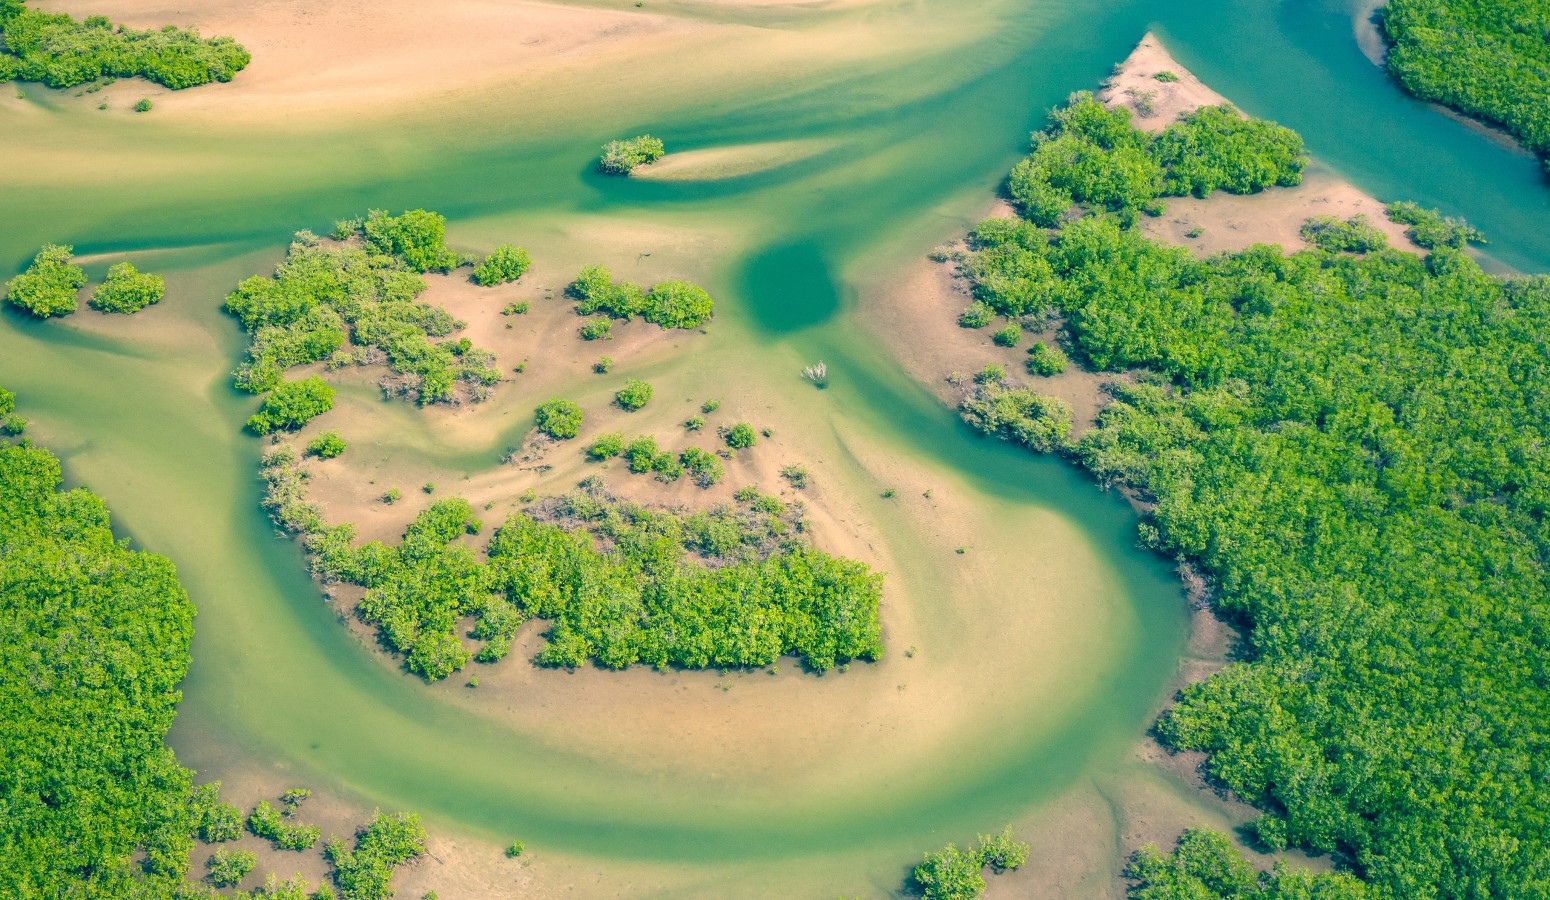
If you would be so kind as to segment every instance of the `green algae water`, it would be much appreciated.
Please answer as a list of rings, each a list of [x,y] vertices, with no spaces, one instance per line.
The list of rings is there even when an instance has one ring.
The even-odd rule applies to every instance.
[[[1351,25],[1357,2],[916,2],[874,7],[864,14],[945,31],[942,47],[730,95],[711,92],[625,108],[605,100],[535,121],[415,107],[394,123],[328,128],[193,129],[175,118],[96,118],[96,111],[29,87],[26,114],[0,111],[0,146],[11,159],[70,154],[81,166],[0,175],[0,266],[17,271],[43,241],[74,243],[80,255],[149,250],[141,267],[167,274],[169,300],[148,315],[33,323],[7,310],[0,325],[0,383],[17,391],[35,437],[61,453],[68,477],[107,497],[126,536],[173,559],[200,609],[192,668],[173,741],[185,763],[218,776],[223,764],[252,759],[376,805],[422,811],[436,828],[459,829],[605,865],[660,865],[691,873],[692,895],[785,897],[895,891],[919,851],[1021,819],[1080,780],[1119,765],[1165,693],[1184,645],[1187,616],[1178,580],[1167,564],[1135,548],[1134,513],[1063,464],[976,437],[884,353],[850,300],[859,284],[966,228],[1052,105],[1100,80],[1149,28],[1206,82],[1250,111],[1299,129],[1318,158],[1381,199],[1409,198],[1467,217],[1490,236],[1497,261],[1527,271],[1550,269],[1549,191],[1533,162],[1407,98],[1358,52]],[[929,487],[964,498],[978,540],[960,557],[877,500],[868,521],[893,552],[886,602],[906,606],[921,654],[825,676],[742,676],[718,692],[713,673],[545,673],[558,697],[581,701],[610,678],[666,705],[692,693],[702,715],[740,722],[736,705],[807,703],[856,718],[778,735],[756,748],[707,731],[666,755],[647,742],[579,742],[533,715],[501,716],[385,667],[322,604],[295,545],[276,539],[258,507],[257,442],[238,432],[253,403],[228,386],[241,338],[218,304],[239,279],[271,269],[292,232],[366,209],[421,206],[449,215],[454,245],[548,232],[554,222],[587,219],[721,229],[735,237],[700,273],[720,299],[711,345],[684,363],[688,378],[727,379],[817,433],[849,490],[864,491],[880,466],[929,473]],[[794,138],[822,142],[822,152],[763,173],[708,183],[653,183],[601,178],[587,165],[602,140],[648,128],[676,151]],[[748,12],[721,14],[762,28],[823,28],[827,16]],[[455,466],[495,465],[494,445],[423,454]],[[818,394],[794,378],[796,367],[824,359],[834,385]],[[940,707],[936,731],[919,707]]]

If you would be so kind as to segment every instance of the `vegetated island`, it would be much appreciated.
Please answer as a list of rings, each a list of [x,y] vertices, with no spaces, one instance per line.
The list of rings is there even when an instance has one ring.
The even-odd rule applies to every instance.
[[[1550,14],[1542,0],[1391,0],[1380,11],[1382,32],[1391,45],[1384,65],[1406,90],[1422,99],[1433,101],[1506,130],[1540,158],[1550,174],[1550,25]]]
[[[306,791],[288,792],[279,811],[263,802],[245,822],[237,808],[220,800],[220,782],[197,785],[164,741],[182,696],[176,687],[187,672],[194,609],[170,560],[115,539],[106,505],[86,488],[60,492],[61,466],[55,456],[23,439],[18,444],[0,438],[0,683],[0,745],[7,749],[0,785],[6,814],[0,817],[0,895],[8,897],[104,897],[152,900],[212,900],[219,897],[307,900],[306,886],[298,879],[223,895],[214,889],[238,884],[256,864],[252,852],[219,847],[247,830],[291,850],[307,849],[321,840],[321,832],[293,817]],[[389,895],[393,870],[422,853],[426,834],[414,815],[385,816],[380,813],[348,843],[334,838],[326,848],[339,898],[373,900]],[[12,393],[0,387],[0,420],[13,438],[25,430]],[[217,848],[205,862],[207,884],[187,882],[195,841]],[[311,898],[335,897],[334,890],[323,884]]]
[[[1206,751],[1208,776],[1264,811],[1250,829],[1262,849],[1301,848],[1333,856],[1342,873],[1252,872],[1223,837],[1190,831],[1173,854],[1144,849],[1130,866],[1134,897],[1526,897],[1550,895],[1550,690],[1542,674],[1550,633],[1547,419],[1550,372],[1539,349],[1550,336],[1550,278],[1488,276],[1464,250],[1478,235],[1462,223],[1406,203],[1388,209],[1424,254],[1393,250],[1371,221],[1312,219],[1304,226],[1305,251],[1260,244],[1206,257],[1144,237],[1135,224],[1174,194],[1261,190],[1296,183],[1303,166],[1302,142],[1289,130],[1221,108],[1196,109],[1154,136],[1135,129],[1130,114],[1080,93],[1052,116],[1008,184],[1019,215],[978,225],[960,262],[984,319],[1058,326],[1060,341],[1079,366],[1119,374],[1094,427],[1073,442],[1069,408],[991,366],[966,385],[961,411],[972,425],[1040,451],[1058,452],[1144,503],[1143,542],[1203,572],[1216,610],[1250,628],[1246,658],[1187,688],[1155,727],[1167,747]]]
[[[104,16],[92,16],[80,22],[66,14],[48,13],[28,8],[21,0],[0,0],[0,83],[17,80],[42,83],[53,88],[69,88],[105,79],[141,77],[175,91],[212,82],[228,82],[252,60],[249,52],[229,37],[201,38],[196,31],[167,26],[158,30],[140,31],[113,24]]]
[[[624,140],[613,140],[604,145],[598,164],[599,171],[612,175],[628,175],[638,167],[651,164],[664,156],[666,152],[662,141],[647,134]]]
[[[375,541],[356,547],[354,525],[325,522],[320,507],[306,498],[309,468],[295,448],[282,440],[262,460],[266,508],[281,531],[301,538],[316,578],[363,590],[353,611],[411,671],[430,681],[445,678],[474,660],[490,664],[504,658],[518,628],[532,618],[550,622],[538,665],[572,667],[592,661],[613,669],[639,663],[688,668],[764,666],[790,654],[818,673],[853,660],[876,660],[883,654],[878,613],[882,579],[860,562],[828,556],[811,546],[800,506],[752,492],[733,504],[697,512],[621,502],[593,478],[563,497],[529,504],[506,520],[482,549],[463,540],[484,528],[466,499],[439,500],[415,519],[396,546]],[[391,373],[380,382],[385,395],[427,404],[482,400],[500,377],[492,355],[450,335],[461,327],[446,310],[418,301],[425,271],[449,271],[472,261],[446,248],[443,217],[418,209],[395,217],[379,211],[339,223],[332,243],[302,232],[272,278],[249,277],[228,297],[226,307],[252,335],[246,359],[233,373],[237,387],[265,396],[247,428],[260,436],[293,431],[333,407],[334,389],[318,374],[286,381],[285,372],[295,366],[385,365]],[[671,279],[645,290],[594,266],[584,270],[568,291],[579,312],[603,323],[639,316],[664,328],[699,328],[711,317],[714,303],[703,288]],[[648,439],[615,451],[641,457],[660,479],[689,476],[704,487],[721,479],[718,456],[697,446],[667,455]],[[534,425],[553,442],[576,438],[584,424],[581,408],[563,397],[538,406]],[[622,409],[639,408],[651,399],[648,383],[628,382],[615,398]],[[721,437],[732,451],[758,441],[752,426],[741,422]],[[323,459],[334,443],[326,441],[310,452]]]

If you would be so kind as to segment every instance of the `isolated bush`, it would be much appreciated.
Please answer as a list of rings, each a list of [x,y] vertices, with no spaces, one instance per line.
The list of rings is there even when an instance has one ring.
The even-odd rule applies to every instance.
[[[597,167],[606,174],[626,175],[639,166],[653,162],[665,155],[665,148],[662,141],[649,135],[642,135],[626,140],[613,140],[605,145]]]
[[[757,442],[757,435],[753,427],[748,422],[739,422],[730,426],[721,428],[720,433],[727,446],[736,449],[743,449],[753,447]]]
[[[577,436],[583,421],[583,414],[578,404],[566,399],[555,398],[546,402],[535,410],[535,422],[539,431],[557,439],[571,439]]]
[[[615,400],[618,405],[627,411],[637,411],[645,406],[653,396],[653,389],[651,385],[643,381],[632,379],[627,381],[624,387],[616,393]]]
[[[473,270],[472,281],[482,286],[491,286],[517,281],[531,265],[531,258],[525,249],[511,245],[499,245]]]
[[[73,246],[46,244],[36,255],[27,269],[7,284],[6,301],[41,318],[67,315],[77,310],[76,295],[78,290],[85,285],[87,279],[83,268],[72,263]]]
[[[310,441],[307,446],[308,453],[321,459],[330,459],[338,457],[347,449],[348,443],[335,431],[329,431],[321,434]]]
[[[105,281],[93,291],[88,305],[102,312],[131,314],[160,301],[163,297],[165,288],[163,278],[159,275],[140,273],[128,261],[115,264],[109,268]]]

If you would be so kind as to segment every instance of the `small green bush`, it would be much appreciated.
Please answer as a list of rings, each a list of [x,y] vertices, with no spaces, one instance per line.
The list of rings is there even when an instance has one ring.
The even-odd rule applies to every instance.
[[[291,817],[300,802],[288,803],[284,812],[275,808],[266,800],[261,800],[248,818],[248,829],[256,836],[267,840],[277,849],[296,851],[308,850],[321,839],[321,830],[316,826],[293,821]]]
[[[575,438],[578,434],[583,421],[583,414],[578,404],[566,399],[555,398],[546,402],[535,410],[535,422],[539,431],[553,438],[566,440]]]
[[[594,364],[592,368],[594,373],[599,374],[607,374],[611,372],[615,363],[611,357],[604,356],[598,359]]]
[[[1410,226],[1405,234],[1417,245],[1427,249],[1442,247],[1461,249],[1467,244],[1483,244],[1487,242],[1481,233],[1467,224],[1463,219],[1443,216],[1439,210],[1428,210],[1413,202],[1401,201],[1387,205],[1386,215],[1391,221]]]
[[[378,811],[368,825],[357,831],[354,848],[348,848],[339,839],[331,840],[325,848],[325,855],[334,867],[334,879],[344,900],[386,900],[392,896],[391,879],[397,867],[418,857],[425,851],[426,834],[416,815],[406,813],[391,817]]]
[[[661,452],[654,438],[647,436],[641,436],[630,442],[623,450],[622,454],[628,462],[628,467],[632,473],[643,474],[652,471]]]
[[[995,344],[1005,347],[1015,347],[1020,343],[1023,337],[1023,331],[1017,323],[1011,323],[993,333],[992,339]]]
[[[317,436],[308,443],[306,448],[308,453],[321,459],[333,459],[342,454],[348,446],[347,442],[335,431],[328,431]]]
[[[517,281],[531,266],[531,258],[525,249],[511,245],[499,245],[474,269],[472,276],[473,281],[482,286],[490,286]]]
[[[721,405],[720,400],[706,400],[701,407],[701,412],[707,414],[713,413],[719,409]]]
[[[727,446],[736,449],[744,449],[752,447],[757,443],[757,436],[753,427],[748,422],[739,422],[733,425],[721,429],[720,433]]]
[[[699,415],[695,415],[686,420],[683,424],[684,428],[689,431],[694,432],[702,430],[706,425],[706,421],[704,417]]]
[[[618,405],[627,411],[637,411],[644,407],[650,400],[653,394],[653,389],[651,385],[643,381],[632,379],[627,381],[624,387],[616,393],[615,400]]]
[[[1169,83],[1177,82],[1180,80],[1178,75],[1170,70],[1163,70],[1154,74],[1154,79],[1160,82]]]
[[[257,864],[257,857],[251,850],[219,848],[206,860],[207,876],[210,882],[218,887],[232,887],[240,883]]]
[[[39,318],[68,315],[77,310],[76,293],[87,281],[84,269],[72,263],[73,246],[48,244],[40,249],[27,269],[7,284],[6,300],[12,305],[26,310]]]
[[[582,339],[587,341],[604,340],[612,340],[612,321],[604,318],[590,319],[580,327],[579,334]]]
[[[526,301],[508,303],[502,310],[502,315],[508,316],[521,315],[527,314],[530,310],[530,304]]]
[[[640,165],[650,164],[665,155],[665,148],[662,141],[649,135],[641,135],[627,140],[613,140],[604,145],[598,166],[599,170],[607,174],[627,175]]]
[[[958,323],[960,327],[976,329],[985,327],[991,322],[994,315],[994,310],[986,304],[980,301],[973,301],[958,318]]]
[[[507,858],[515,858],[520,856],[525,850],[525,844],[519,840],[511,843],[505,850]]]
[[[624,451],[624,444],[623,435],[617,431],[600,435],[589,444],[585,451],[587,456],[594,461],[601,461],[618,456]]]
[[[686,472],[697,485],[704,488],[711,487],[720,481],[725,473],[721,461],[713,454],[699,448],[691,447],[686,449],[680,454],[679,461]]]
[[[27,424],[27,420],[19,414],[13,413],[9,413],[0,418],[0,431],[9,436],[16,436],[21,434],[25,431]]]
[[[93,291],[88,304],[101,312],[132,314],[163,299],[165,287],[163,278],[159,275],[140,273],[128,261],[115,264],[109,268],[105,281]]]
[[[1052,376],[1065,371],[1068,363],[1066,355],[1060,350],[1039,341],[1029,348],[1028,353],[1027,368],[1030,374],[1041,376]]]
[[[1367,253],[1388,247],[1387,239],[1383,232],[1372,225],[1364,214],[1357,214],[1343,221],[1336,217],[1324,215],[1308,218],[1301,227],[1300,234],[1303,240],[1316,247],[1333,252]]]
[[[134,111],[138,113],[144,113],[153,110],[153,102],[148,98],[142,98],[133,107]]]
[[[266,396],[257,413],[248,420],[247,427],[256,434],[264,435],[277,430],[295,430],[313,418],[333,408],[334,389],[316,375],[295,381],[283,382]]]

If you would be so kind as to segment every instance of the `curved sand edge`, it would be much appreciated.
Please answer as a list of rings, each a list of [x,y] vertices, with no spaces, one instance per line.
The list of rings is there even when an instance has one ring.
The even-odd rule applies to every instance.
[[[696,182],[724,180],[768,171],[815,156],[829,148],[829,142],[817,140],[792,140],[732,145],[669,154],[652,164],[635,169],[629,176],[638,180],[666,182]]]

